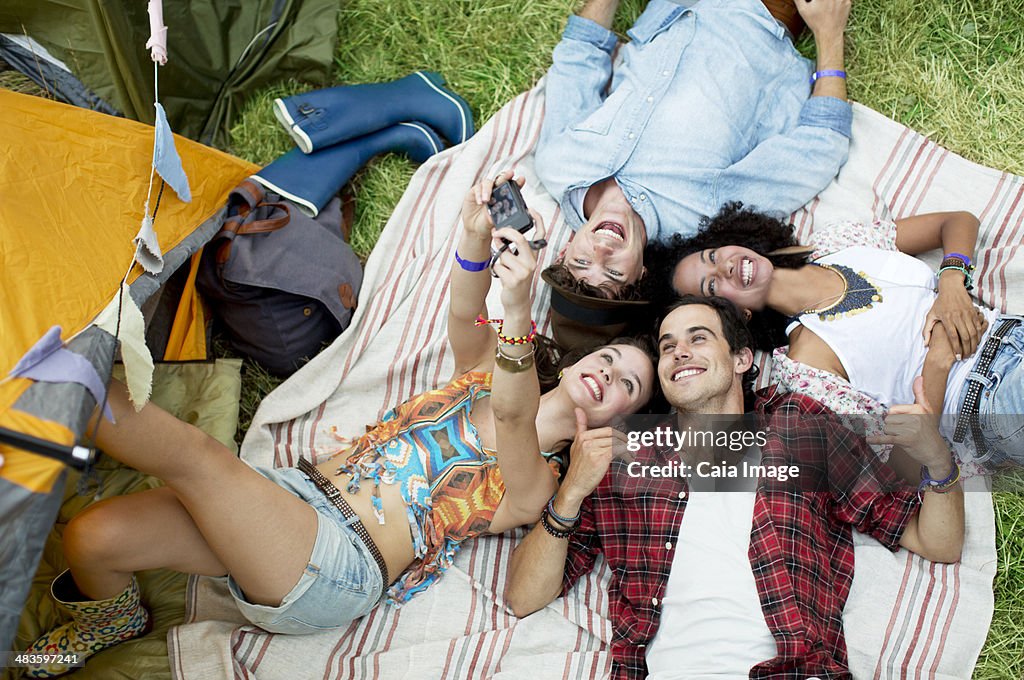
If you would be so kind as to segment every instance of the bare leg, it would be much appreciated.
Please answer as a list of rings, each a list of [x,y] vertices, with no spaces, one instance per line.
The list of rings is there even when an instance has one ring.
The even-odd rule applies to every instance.
[[[143,472],[159,477],[173,490],[215,556],[233,577],[253,603],[276,606],[298,581],[309,559],[317,532],[316,513],[309,505],[257,473],[216,440],[151,404],[136,413],[122,384],[115,382],[110,387],[109,403],[116,419],[116,426],[103,419],[98,428],[97,441],[103,450],[114,458]]]
[[[64,534],[64,549],[75,581],[80,591],[91,600],[104,600],[115,596],[127,587],[133,573],[144,569],[167,568],[183,572],[214,576],[225,575],[227,570],[208,545],[192,518],[170,488],[158,488],[102,501],[89,507],[70,522]]]

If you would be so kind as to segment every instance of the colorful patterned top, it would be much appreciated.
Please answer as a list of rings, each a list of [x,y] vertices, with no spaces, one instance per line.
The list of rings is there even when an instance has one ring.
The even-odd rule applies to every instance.
[[[375,486],[372,500],[377,521],[384,525],[385,517],[379,491],[380,484],[398,484],[406,507],[417,561],[388,589],[388,601],[397,607],[428,587],[450,566],[462,543],[487,531],[505,491],[502,475],[493,452],[484,448],[469,415],[477,399],[490,395],[492,374],[472,372],[455,379],[443,387],[417,395],[386,413],[380,421],[359,438],[337,474],[349,474],[348,491],[357,492],[363,479],[371,480]],[[557,475],[557,461],[544,454],[550,460]]]

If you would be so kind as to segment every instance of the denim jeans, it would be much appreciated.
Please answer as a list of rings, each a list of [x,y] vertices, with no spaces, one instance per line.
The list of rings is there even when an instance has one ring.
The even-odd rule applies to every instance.
[[[317,512],[318,530],[310,559],[298,582],[277,607],[254,604],[248,601],[238,584],[229,576],[228,587],[237,607],[250,622],[272,633],[303,634],[347,626],[352,621],[369,613],[381,598],[383,587],[380,571],[372,555],[350,526],[354,520],[348,520],[302,472],[295,468],[272,469],[256,467],[256,471],[308,503]]]
[[[1007,463],[1024,464],[1024,368],[1021,363],[1024,358],[1024,321],[1006,334],[983,380],[984,385],[979,402],[979,422],[987,452],[979,451],[991,468]],[[997,328],[1007,318],[1024,318],[1002,315],[996,321],[993,327]]]
[[[679,4],[664,0],[650,0],[619,51],[620,61],[613,69],[613,52],[619,41],[613,32],[588,19],[571,15],[546,77],[545,114],[535,160],[537,176],[560,205],[567,224],[575,231],[584,223],[583,194],[596,182],[613,176],[645,226],[650,240],[667,239],[673,234],[694,235],[703,216],[715,214],[725,201],[738,200],[766,211],[787,215],[806,203],[827,186],[847,157],[853,109],[848,101],[826,96],[809,97],[812,65],[798,53],[784,31],[759,0],[704,0]]]

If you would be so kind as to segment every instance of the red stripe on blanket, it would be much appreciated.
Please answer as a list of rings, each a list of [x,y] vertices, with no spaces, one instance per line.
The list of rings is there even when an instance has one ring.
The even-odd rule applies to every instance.
[[[942,650],[944,649],[946,640],[951,627],[954,616],[946,616],[945,619],[941,636],[939,643],[936,647],[937,652],[929,671],[929,677],[934,677],[940,662]],[[955,612],[958,604],[960,592],[960,580],[959,576],[960,564],[959,562],[951,566],[953,574],[953,587],[952,585],[953,597],[949,609],[950,612]]]
[[[506,550],[506,535],[498,535],[496,543],[496,558],[491,569],[491,585],[497,590],[498,584],[502,582],[500,578],[501,567],[507,564],[511,557],[511,552]],[[498,618],[500,607],[494,606],[491,610],[491,624],[493,629],[498,629]],[[495,592],[496,596],[503,601],[502,593]]]
[[[454,658],[458,641],[453,639],[449,644],[444,667],[440,677],[445,678],[449,677],[449,671],[453,657]]]
[[[501,668],[501,663],[507,654],[514,636],[514,633],[517,622],[517,618],[513,617],[508,629],[508,633],[504,636],[504,641],[498,662],[494,669],[495,674],[499,673]]]
[[[251,671],[256,672],[272,642],[274,635],[272,634],[266,634],[264,637],[263,643],[260,647],[256,657],[252,662],[250,666]]]
[[[342,372],[342,379],[347,376],[353,364],[365,350],[376,333],[386,320],[394,303],[399,278],[414,255],[413,249],[407,242],[415,239],[418,232],[414,229],[403,229],[396,251],[391,259],[389,268],[379,286],[373,291],[371,309],[368,316],[360,320],[359,335],[350,351]],[[439,183],[444,173],[440,171],[442,167],[447,168],[451,163],[439,163],[431,167],[423,183],[425,189],[435,183]],[[421,192],[414,203],[410,213],[414,216],[430,203],[424,201],[425,192]],[[382,296],[388,296],[385,303]],[[383,314],[383,321],[377,321]]]
[[[940,660],[942,648],[933,648],[932,643],[939,620],[950,619],[952,612],[944,608],[948,591],[947,580],[949,569],[948,565],[940,565],[939,570],[941,574],[941,586],[938,601],[933,612],[924,645],[924,650],[915,668],[915,673],[919,676],[927,657],[931,654],[935,655],[935,664]],[[907,655],[908,661],[911,656]]]
[[[918,199],[908,214],[915,215],[919,212],[921,204],[928,194],[934,181],[935,177],[949,155],[949,151],[943,148],[936,146],[935,148],[941,152],[933,167],[932,171],[929,175],[927,180],[919,195]]]
[[[387,377],[385,381],[385,393],[379,411],[383,411],[396,401],[404,401],[406,394],[400,390],[397,396],[391,396],[396,387],[394,382],[396,371],[404,366],[404,356],[402,349],[409,332],[411,323],[416,319],[411,313],[403,330],[403,335],[399,343],[396,347],[395,359],[388,368]],[[429,224],[427,216],[440,190],[443,179],[450,169],[451,165],[450,159],[444,167],[443,171],[438,174],[429,192],[421,193],[420,199],[427,198],[423,205],[420,216],[406,227],[406,231],[419,232],[424,226],[425,220]],[[391,318],[391,305],[395,302],[401,282],[396,280],[388,299],[387,310],[380,322],[380,328],[386,326]],[[421,285],[417,290],[413,303],[415,309],[415,302],[421,296],[426,285]]]
[[[469,637],[473,631],[473,620],[477,611],[478,593],[478,589],[471,584],[470,616],[467,619],[463,635]],[[471,578],[474,573],[477,560],[479,543],[474,541],[470,548],[471,553],[468,568]]]
[[[392,609],[394,616],[390,617],[385,617],[385,622],[390,618],[391,624],[387,631],[384,645],[379,649],[374,652],[374,678],[381,678],[380,663],[381,657],[383,653],[389,650],[399,627],[399,620],[401,616],[401,609]],[[385,604],[380,606],[389,606]]]
[[[308,439],[308,450],[311,461],[317,464],[321,462],[318,458],[318,453],[316,449],[316,435],[319,424],[322,419],[326,409],[327,400],[324,400],[319,406],[311,424]],[[330,452],[332,456],[334,452]]]
[[[577,628],[577,633],[576,642],[572,651],[566,653],[562,679],[567,680],[572,669],[574,657],[575,657],[575,650],[579,650],[582,645],[582,636],[584,631],[580,628]]]
[[[932,600],[936,584],[936,563],[929,563],[928,582],[923,599],[919,598],[911,604],[920,604],[913,613],[917,615],[913,632],[899,665],[900,670],[905,672],[912,659],[925,624],[929,604]],[[908,609],[908,615],[912,612]]]
[[[246,641],[250,636],[249,632],[242,628],[236,628],[233,632],[231,638],[233,642],[231,646],[233,671],[236,678],[246,679],[250,677],[248,669],[243,662],[245,655],[239,653],[242,643]]]
[[[385,615],[382,610],[382,607],[378,606],[372,610],[370,614],[361,621],[362,635],[358,637],[358,644],[353,654],[346,653],[345,656],[348,660],[349,673],[346,677],[353,677],[355,674],[355,664],[363,655],[365,646],[370,636],[370,632],[373,621],[380,617]]]
[[[887,176],[890,168],[899,154],[899,151],[906,137],[913,132],[909,128],[905,127],[896,143],[893,146],[889,156],[876,177],[875,181],[872,185],[872,192],[874,196],[872,207],[872,214],[876,219],[880,219],[886,216],[880,212],[879,205],[882,195],[880,188],[883,178]]]
[[[916,150],[910,163],[906,168],[901,177],[898,185],[893,193],[889,203],[891,211],[894,215],[898,215],[895,208],[901,194],[908,183],[913,184],[918,175],[915,170],[927,145],[927,140],[921,137],[922,141],[916,143]]]
[[[997,256],[996,247],[999,241],[1000,232],[997,230],[991,235],[990,215],[995,209],[996,215],[1001,211],[995,207],[1002,204],[1004,192],[1008,195],[1005,185],[1010,176],[1003,172],[984,209],[978,217],[981,224],[981,230],[979,234],[979,242],[984,242],[988,245],[981,254],[978,264],[982,272],[978,285],[980,298],[992,307],[996,307],[994,288],[994,269],[992,265],[993,259]]]
[[[355,632],[364,622],[373,618],[376,614],[379,607],[373,610],[363,621],[359,621],[353,622],[341,637],[337,641],[331,650],[326,664],[324,669],[323,680],[330,680],[333,678],[339,680],[343,677],[342,672],[342,663],[347,659],[356,639]],[[332,667],[335,673],[332,676]],[[344,644],[344,651],[341,650]]]
[[[999,302],[997,309],[1005,311],[1007,306],[1006,292],[1007,290],[1006,269],[1019,247],[1020,238],[1019,234],[1023,220],[1016,214],[1021,204],[1021,200],[1024,195],[1024,184],[1018,189],[1011,206],[1000,228],[1002,234],[1011,220],[1014,224],[1012,231],[1005,236],[1004,242],[1013,245],[1005,249],[1000,249],[998,263],[998,275],[999,283],[998,296]]]
[[[898,203],[895,195],[892,202],[894,216],[899,217],[907,216],[914,213],[906,212],[908,204],[917,196],[918,186],[925,176],[938,147],[927,139],[923,138],[913,162],[907,172],[904,181],[900,189],[906,188],[902,203]],[[927,154],[922,160],[922,156],[927,149]],[[920,167],[916,167],[920,160]]]
[[[885,651],[889,646],[892,639],[892,632],[899,617],[899,613],[913,566],[913,554],[907,551],[905,562],[906,564],[902,581],[895,601],[892,607],[890,619],[883,640],[883,647],[880,652],[874,675],[874,680],[879,680],[882,675],[882,661],[885,657]]]
[[[295,420],[290,420],[286,426],[285,447],[285,458],[286,464],[282,467],[291,467],[295,465],[295,460],[292,449],[293,439],[293,432]]]

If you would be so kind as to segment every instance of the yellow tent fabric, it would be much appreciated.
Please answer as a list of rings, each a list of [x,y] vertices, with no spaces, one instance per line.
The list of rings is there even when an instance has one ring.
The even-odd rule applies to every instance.
[[[202,249],[192,256],[187,281],[181,296],[171,328],[164,354],[163,361],[199,361],[206,360],[206,315],[201,298],[196,287],[196,279],[202,255]]]
[[[62,326],[64,341],[87,326],[113,297],[134,253],[132,242],[142,219],[152,158],[153,128],[147,125],[0,89],[0,128],[4,133],[4,148],[0,155],[0,292],[0,379],[7,374],[20,358],[52,325]],[[175,142],[192,190],[192,203],[182,203],[169,188],[164,192],[154,225],[164,254],[174,248],[223,206],[231,189],[257,169],[255,165],[175,135]],[[48,421],[16,412],[11,407],[32,382],[18,379],[0,383],[0,425],[63,444],[73,444],[73,433]],[[61,466],[37,461],[32,465],[17,463],[19,453],[0,446],[9,463],[0,468],[0,479],[17,470],[33,470],[14,481],[34,490],[45,490]]]

